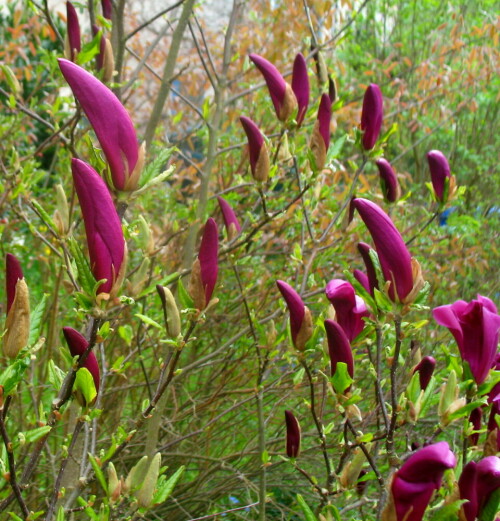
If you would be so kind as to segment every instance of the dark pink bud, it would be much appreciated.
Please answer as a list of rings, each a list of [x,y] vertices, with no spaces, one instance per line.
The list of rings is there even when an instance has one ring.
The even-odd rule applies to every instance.
[[[367,470],[362,469],[359,474],[358,479],[358,481],[356,485],[356,490],[359,496],[363,495],[366,489],[368,482],[368,480],[363,480],[364,476],[367,474]]]
[[[488,502],[493,492],[500,488],[500,459],[496,456],[489,456],[481,460],[477,463],[471,461],[464,467],[458,482],[460,494],[460,498],[468,500],[468,502],[463,504],[462,507],[467,521],[475,521],[481,514],[484,507]]]
[[[306,62],[304,56],[300,53],[298,53],[294,61],[292,78],[292,82],[291,86],[297,100],[298,110],[296,119],[298,127],[300,127],[302,123],[308,108],[310,91],[308,74]]]
[[[136,189],[144,160],[144,151],[138,145],[135,129],[128,113],[113,92],[99,80],[79,66],[67,60],[59,59],[59,66],[65,78],[93,128],[108,162],[110,168],[113,187],[118,190],[128,191]]]
[[[472,411],[469,417],[469,421],[472,425],[474,430],[481,430],[482,412],[482,407],[478,407]],[[469,442],[471,446],[477,446],[479,438],[479,433],[474,433],[469,436]]]
[[[15,298],[17,281],[24,278],[23,272],[20,264],[16,256],[9,253],[6,256],[6,282],[7,304],[7,315],[10,310]]]
[[[256,124],[249,117],[241,116],[240,120],[247,136],[251,169],[253,178],[260,182],[264,182],[267,180],[269,172],[269,158],[267,149],[263,135]]]
[[[349,282],[338,279],[333,279],[327,284],[325,292],[328,299],[335,309],[335,319],[343,329],[349,341],[352,342],[363,329],[365,324],[362,318],[368,316],[367,308],[362,298],[356,295],[353,287]]]
[[[275,66],[263,57],[256,54],[250,54],[249,57],[257,67],[263,76],[268,88],[277,116],[280,121],[286,121],[295,111],[297,107],[297,100],[293,91]]]
[[[384,158],[380,158],[375,162],[379,170],[381,187],[382,193],[386,202],[393,203],[397,201],[401,196],[401,191],[396,174],[388,161]]]
[[[113,7],[112,0],[101,0],[101,3],[103,15],[105,19],[111,20],[112,18],[112,11]]]
[[[367,89],[364,96],[361,119],[361,129],[363,132],[362,142],[364,150],[371,150],[375,145],[380,133],[383,117],[383,101],[382,94],[378,85],[374,84],[370,84]]]
[[[297,350],[302,351],[305,347],[306,343],[312,335],[312,318],[308,309],[304,304],[300,296],[290,285],[283,281],[279,280],[276,283],[287,305],[290,316],[290,325],[292,340]]]
[[[394,301],[404,302],[411,298],[417,290],[414,286],[414,269],[410,254],[401,235],[387,214],[377,205],[367,199],[356,198],[353,203],[369,231],[375,244],[381,267],[385,280],[390,282],[389,297]]]
[[[209,218],[206,223],[199,251],[198,258],[200,262],[201,272],[201,278],[205,292],[205,296],[207,304],[210,302],[216,284],[218,273],[218,230],[216,222],[213,218]]]
[[[75,61],[76,55],[80,52],[81,48],[81,41],[80,28],[78,16],[73,4],[69,1],[66,2],[67,22],[67,39],[69,50],[69,56],[71,61]]]
[[[356,270],[353,270],[353,275],[355,278],[363,287],[368,293],[371,293],[371,290],[368,277],[366,273],[358,269],[354,269]]]
[[[291,411],[285,410],[286,434],[286,451],[287,457],[292,458],[297,458],[300,452],[301,432],[300,425],[298,421]]]
[[[84,336],[74,329],[70,327],[64,327],[63,332],[72,357],[79,356],[84,353],[88,346],[88,342]],[[100,379],[100,373],[96,355],[91,351],[85,361],[83,365],[91,374],[93,378],[95,387],[97,392],[99,391]]]
[[[126,247],[120,220],[118,216],[109,191],[104,181],[90,165],[78,159],[72,159],[72,171],[75,188],[81,207],[86,232],[90,261],[90,266],[93,274],[97,281],[104,279],[107,280],[99,286],[98,293],[109,293],[113,294],[118,291],[124,276],[126,260]]]
[[[440,488],[444,471],[456,467],[456,458],[450,450],[447,442],[439,442],[415,451],[395,474],[391,485],[391,489],[396,513],[397,521],[421,521],[434,491]]]
[[[346,364],[349,375],[353,378],[354,376],[354,361],[350,343],[341,326],[335,321],[327,319],[324,323],[327,336],[331,366],[331,377],[335,374],[338,362],[342,362]],[[345,390],[349,391],[350,387]]]
[[[222,214],[224,222],[229,238],[231,239],[237,236],[241,232],[241,227],[235,214],[228,202],[219,196],[217,198]]]
[[[485,381],[496,358],[500,327],[500,319],[495,304],[488,298],[478,295],[477,300],[473,300],[469,303],[461,300],[457,301],[453,304],[438,307],[433,310],[433,316],[437,323],[448,328],[456,340],[462,359],[468,363],[475,380],[478,385]]]
[[[437,199],[441,202],[443,202],[446,179],[451,177],[450,169],[448,161],[444,154],[438,150],[432,150],[427,153],[427,158],[431,175],[431,181]]]
[[[379,289],[378,284],[375,267],[370,256],[370,250],[373,250],[367,243],[361,242],[357,244],[358,250],[362,257],[365,265],[369,286],[368,292],[373,296],[374,288]]]
[[[429,383],[435,368],[436,364],[436,360],[431,356],[424,356],[420,362],[413,370],[413,374],[418,371],[419,375],[420,385],[421,389],[425,391]]]

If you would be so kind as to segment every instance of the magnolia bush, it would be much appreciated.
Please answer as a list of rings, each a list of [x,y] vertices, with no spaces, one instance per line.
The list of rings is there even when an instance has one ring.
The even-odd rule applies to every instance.
[[[234,0],[221,44],[199,20],[200,8],[190,0],[163,8],[140,25],[126,1],[66,5],[66,12],[35,4],[13,5],[3,24],[17,35],[22,17],[33,16],[27,45],[31,59],[29,75],[15,64],[2,64],[2,225],[5,260],[5,320],[0,377],[0,509],[5,519],[26,520],[250,519],[267,520],[498,521],[500,499],[500,371],[498,294],[481,295],[461,281],[447,257],[452,255],[435,221],[465,199],[460,169],[452,176],[446,150],[425,149],[429,192],[397,168],[398,128],[387,115],[393,86],[379,81],[343,92],[329,50],[335,39],[320,41],[313,12],[304,1],[303,23],[312,33],[307,42],[292,39],[279,50],[279,64],[245,36],[246,2]],[[152,100],[145,95],[159,42],[168,33],[169,46]],[[127,43],[151,25],[159,33],[154,42]],[[341,19],[345,31],[365,6]]]

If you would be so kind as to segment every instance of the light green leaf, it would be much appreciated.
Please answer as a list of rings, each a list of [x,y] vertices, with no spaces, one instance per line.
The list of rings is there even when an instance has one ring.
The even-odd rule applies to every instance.
[[[142,322],[146,324],[161,330],[162,329],[163,329],[161,325],[149,317],[145,315],[136,312],[135,316],[139,318]]]
[[[346,389],[352,384],[353,380],[348,372],[347,364],[343,362],[338,362],[336,367],[335,374],[331,377],[331,381],[334,388],[337,393],[343,394]]]
[[[93,469],[94,472],[98,480],[106,495],[107,496],[108,494],[107,483],[103,473],[101,469],[94,456],[90,453],[88,453],[89,460]],[[85,505],[87,504],[85,501]]]
[[[35,308],[31,313],[30,318],[30,330],[29,335],[28,346],[32,345],[38,340],[41,330],[43,323],[43,318],[45,311],[46,304],[48,299],[48,295],[44,294],[42,298]]]
[[[153,505],[158,505],[166,501],[173,491],[177,483],[181,477],[185,469],[185,466],[180,466],[177,470],[170,478],[166,479],[165,476],[161,476],[158,485],[157,490],[153,497]]]
[[[97,393],[93,377],[88,368],[82,367],[77,371],[75,381],[73,387],[74,390],[78,391],[82,394],[86,404],[92,404],[97,395]]]
[[[302,510],[304,514],[305,518],[306,521],[318,521],[316,517],[301,495],[297,493],[297,501]]]

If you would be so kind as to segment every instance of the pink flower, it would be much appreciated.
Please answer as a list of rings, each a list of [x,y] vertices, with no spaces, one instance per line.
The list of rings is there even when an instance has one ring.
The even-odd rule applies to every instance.
[[[459,300],[452,304],[438,307],[433,310],[433,316],[437,323],[448,328],[456,340],[462,359],[468,363],[475,381],[479,385],[485,381],[494,362],[497,353],[500,325],[500,319],[495,304],[488,298],[478,295],[477,300],[473,300],[469,303]]]
[[[219,196],[217,198],[222,214],[225,226],[227,231],[228,237],[231,240],[239,234],[241,230],[241,227],[239,223],[235,213],[229,204],[226,200]]]
[[[390,163],[385,158],[379,158],[376,162],[380,176],[380,181],[382,193],[386,202],[392,203],[396,202],[401,196],[401,191],[397,177]]]
[[[195,307],[199,310],[204,310],[211,301],[218,275],[218,230],[216,222],[213,218],[209,218],[206,223],[201,242],[197,259],[193,263],[188,289],[190,294],[193,299]]]
[[[331,376],[334,376],[337,369],[337,364],[341,362],[347,365],[348,374],[353,378],[354,376],[354,362],[351,345],[341,326],[333,320],[328,319],[324,321],[325,329],[327,336],[331,366]],[[348,387],[345,391],[349,391],[350,387]]]
[[[310,89],[306,62],[304,56],[300,53],[298,53],[294,61],[291,86],[297,100],[298,108],[296,119],[298,127],[300,127],[306,114],[309,103]]]
[[[286,433],[286,451],[287,457],[292,458],[297,458],[300,452],[301,432],[300,425],[298,421],[291,411],[287,410],[285,411]]]
[[[108,162],[111,173],[111,184],[116,190],[131,191],[136,189],[144,161],[144,149],[138,145],[135,129],[128,113],[113,92],[103,83],[79,66],[67,60],[59,59],[59,66],[65,78],[93,128]]]
[[[72,159],[72,170],[75,189],[79,200],[86,232],[90,261],[90,266],[93,274],[97,281],[104,279],[107,280],[98,287],[98,293],[108,293],[114,295],[119,290],[125,274],[126,262],[126,246],[120,221],[107,186],[97,172],[88,164],[78,159]]]
[[[444,471],[456,467],[456,458],[451,451],[447,442],[439,442],[415,451],[395,474],[391,486],[391,491],[395,509],[397,521],[421,521],[434,491],[440,488]]]
[[[450,169],[448,161],[444,154],[438,150],[432,150],[427,153],[427,158],[431,175],[431,180],[435,195],[439,202],[445,202],[445,192],[446,180],[450,181],[451,177]]]
[[[8,253],[6,256],[6,283],[7,305],[7,315],[15,299],[17,281],[23,279],[24,277],[22,269],[18,259],[12,254]]]
[[[364,150],[371,150],[375,145],[380,133],[383,117],[383,98],[379,86],[375,84],[370,84],[365,92],[363,103],[361,118],[361,129],[363,132],[362,143]]]
[[[418,263],[412,259],[403,239],[388,215],[374,203],[366,199],[356,198],[353,203],[367,227],[375,244],[381,267],[385,280],[390,283],[388,295],[392,300],[407,303],[413,301],[423,285],[423,281]]]
[[[109,20],[113,19],[112,18],[112,8],[113,10],[112,0],[101,0],[102,11],[103,13],[103,17]]]
[[[73,4],[69,1],[66,2],[67,24],[67,28],[66,43],[67,47],[65,55],[72,61],[75,61],[77,55],[81,49],[81,41],[80,28],[78,16]]]
[[[312,317],[308,308],[304,304],[300,296],[290,285],[283,281],[279,280],[276,283],[287,305],[290,316],[290,327],[293,344],[298,351],[303,351],[307,342],[313,334]]]
[[[349,282],[338,279],[333,279],[327,284],[325,292],[328,299],[335,309],[335,319],[342,328],[349,341],[352,342],[363,329],[365,324],[363,318],[369,315],[366,305],[361,297],[357,296],[353,287]]]
[[[426,390],[431,378],[435,368],[436,364],[436,360],[431,356],[424,356],[418,365],[414,368],[413,373],[418,371],[419,375],[420,386],[422,390]]]
[[[240,120],[247,136],[251,170],[254,179],[259,182],[263,182],[267,181],[270,167],[268,151],[264,138],[257,125],[249,118],[242,116]]]
[[[463,512],[467,521],[475,521],[481,514],[484,507],[487,503],[493,493],[500,488],[500,459],[496,456],[489,456],[481,460],[477,463],[472,461],[467,464],[463,469],[458,482],[460,494],[460,498],[468,500],[468,502],[462,505]]]

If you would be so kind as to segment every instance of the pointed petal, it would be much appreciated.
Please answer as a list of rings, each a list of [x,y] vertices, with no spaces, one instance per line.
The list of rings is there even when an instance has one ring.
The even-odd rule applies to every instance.
[[[81,208],[86,231],[90,260],[90,266],[96,280],[107,279],[105,283],[100,285],[98,292],[110,293],[121,269],[125,256],[125,242],[120,221],[107,186],[97,172],[88,164],[78,159],[72,159],[72,169],[74,182]]]
[[[72,357],[79,356],[83,354],[87,348],[88,342],[84,336],[74,329],[70,327],[64,327],[63,332]],[[97,393],[99,391],[100,377],[100,373],[96,355],[91,351],[88,356],[83,366],[84,367],[89,370],[93,378]]]
[[[66,4],[67,20],[67,35],[69,47],[70,51],[71,61],[75,61],[75,53],[79,53],[81,49],[81,38],[79,21],[77,13],[75,8],[71,2],[67,0]]]
[[[378,284],[375,267],[374,266],[370,254],[371,247],[367,244],[361,241],[358,245],[358,250],[362,257],[364,262],[369,283],[369,292],[373,297],[373,292],[374,288],[378,288]]]
[[[205,291],[206,305],[210,302],[216,284],[218,273],[218,231],[216,222],[213,218],[209,218],[206,223],[199,251],[198,257],[201,269],[201,278]]]
[[[235,213],[229,204],[226,200],[219,196],[217,199],[220,207],[226,229],[229,237],[231,233],[232,225],[238,233],[241,231],[241,227]]]
[[[286,82],[276,67],[262,56],[255,54],[250,54],[249,57],[257,67],[263,76],[268,88],[276,113],[279,116],[285,98],[286,90]]]
[[[298,105],[298,112],[296,117],[297,125],[300,127],[306,114],[309,103],[310,87],[306,62],[304,56],[300,53],[298,53],[294,61],[291,87],[296,97]]]
[[[419,377],[420,385],[421,389],[425,391],[429,383],[435,368],[436,364],[436,360],[431,356],[424,356],[418,365],[414,368],[413,373],[419,371]]]
[[[9,252],[6,256],[6,282],[7,304],[7,315],[10,309],[15,298],[16,288],[17,281],[24,278],[23,272],[20,264],[18,258],[11,254]]]
[[[319,131],[321,135],[325,145],[325,150],[327,151],[329,147],[330,141],[330,132],[331,110],[331,102],[329,97],[327,94],[323,94],[320,103],[318,113]]]
[[[301,432],[300,426],[298,421],[292,412],[293,411],[285,410],[286,434],[286,451],[287,457],[292,458],[297,458],[300,452]]]
[[[294,343],[301,328],[305,313],[305,306],[300,296],[290,285],[283,281],[279,280],[276,283],[287,305],[290,316],[290,323],[292,339]]]
[[[451,176],[450,169],[447,158],[445,156],[440,150],[432,150],[427,153],[427,158],[431,175],[431,180],[436,196],[439,201],[443,201],[445,182],[445,180]]]
[[[247,136],[248,141],[250,161],[252,172],[255,177],[255,172],[261,151],[264,144],[264,138],[258,126],[248,117],[243,116],[239,118]]]
[[[391,165],[387,160],[383,158],[379,158],[376,162],[379,172],[380,176],[383,195],[385,200],[392,203],[398,201],[400,194],[400,189],[396,174],[393,169]]]
[[[331,366],[331,375],[334,376],[338,362],[344,362],[347,366],[348,372],[352,379],[354,376],[354,361],[350,343],[341,326],[335,321],[327,319],[324,323],[327,336]]]
[[[68,60],[58,59],[60,69],[91,124],[99,141],[110,168],[114,188],[123,191],[139,160],[139,148],[136,133],[129,114],[112,91],[100,81],[82,68]]]
[[[375,244],[383,274],[386,281],[391,281],[391,286],[389,291],[389,295],[394,301],[397,297],[401,302],[413,290],[413,273],[411,257],[407,248],[399,232],[387,214],[377,205],[366,199],[356,198],[353,203],[367,227]]]
[[[362,142],[364,150],[371,150],[375,145],[380,133],[383,117],[383,98],[379,86],[375,84],[370,84],[365,92],[363,103],[361,119],[361,129],[363,132]]]

